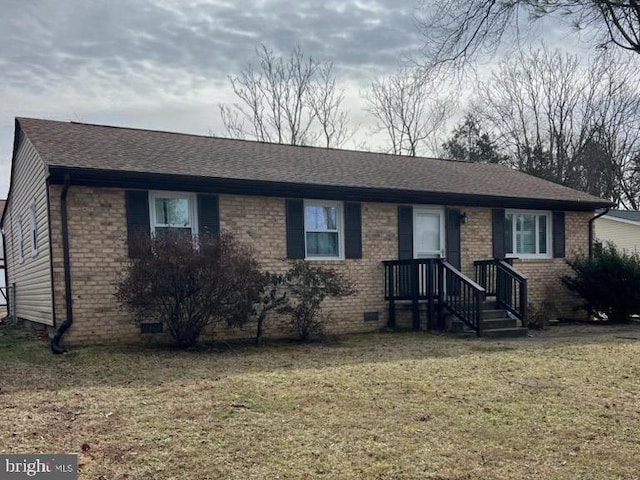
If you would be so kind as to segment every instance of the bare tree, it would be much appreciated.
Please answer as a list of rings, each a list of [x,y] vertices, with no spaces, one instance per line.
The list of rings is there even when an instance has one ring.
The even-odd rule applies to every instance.
[[[389,77],[375,80],[372,84],[370,90],[364,95],[368,105],[368,112],[377,119],[376,131],[386,133],[389,144],[389,151],[394,154],[416,156],[421,151],[427,149],[433,149],[437,143],[437,135],[447,119],[450,103],[444,97],[440,98],[435,94],[438,90],[430,79],[420,74],[415,70],[404,69]]]
[[[503,42],[503,38],[517,36],[522,28],[545,16],[556,14],[571,22],[576,31],[587,29],[596,34],[590,37],[596,46],[605,47],[611,45],[640,54],[640,3],[636,0],[464,0],[442,0],[434,4],[430,1],[423,1],[418,20],[418,28],[425,38],[424,47],[427,66],[431,68],[445,66],[460,67],[475,60],[480,53],[494,53]]]
[[[627,170],[625,170],[623,179],[621,184],[622,196],[620,203],[622,207],[636,210],[640,210],[640,155],[637,155],[629,161]]]
[[[305,55],[298,44],[287,57],[279,56],[266,46],[262,45],[257,49],[258,67],[248,64],[237,76],[229,78],[233,90],[239,101],[231,105],[219,105],[221,117],[228,135],[237,138],[251,138],[262,141],[299,145],[314,144],[321,139],[324,146],[340,146],[350,138],[348,114],[342,107],[345,93],[337,88],[331,62],[323,63]]]
[[[356,130],[350,126],[349,112],[341,107],[345,98],[344,89],[337,87],[335,78],[332,73],[332,63],[326,63],[319,66],[316,80],[311,86],[309,98],[309,106],[320,128],[320,137],[322,145],[326,147],[341,147],[352,138]]]
[[[639,78],[633,59],[621,60],[618,56],[610,54],[599,55],[583,66],[576,57],[543,48],[522,53],[519,57],[503,61],[490,80],[479,85],[474,107],[476,115],[497,138],[518,169],[552,181],[583,190],[621,202],[626,195],[622,188],[630,163],[640,153],[640,95],[636,88]],[[629,177],[629,195],[633,196],[632,181]]]

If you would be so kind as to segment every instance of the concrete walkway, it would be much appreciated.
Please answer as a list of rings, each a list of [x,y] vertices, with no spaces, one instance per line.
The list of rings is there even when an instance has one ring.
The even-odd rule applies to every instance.
[[[566,322],[548,326],[541,330],[530,330],[529,336],[524,338],[514,339],[514,341],[531,342],[595,341],[604,340],[618,340],[631,341],[635,340],[640,341],[640,322],[635,322],[628,324],[619,324],[615,325]]]

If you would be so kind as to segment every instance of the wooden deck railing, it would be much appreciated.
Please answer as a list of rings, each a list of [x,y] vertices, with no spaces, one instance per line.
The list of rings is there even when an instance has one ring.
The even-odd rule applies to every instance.
[[[504,308],[520,320],[524,327],[527,323],[527,314],[528,300],[527,296],[528,280],[526,276],[519,272],[510,264],[507,261],[498,259],[474,261],[476,279],[477,283],[485,288],[488,296],[496,296],[496,300],[498,308]]]
[[[446,287],[443,293],[443,306],[454,314],[471,328],[475,330],[479,337],[482,333],[482,309],[484,300],[486,296],[486,290],[481,286],[462,273],[444,260],[441,262],[442,268],[443,282]]]
[[[384,261],[384,276],[385,298],[389,303],[389,327],[395,327],[396,301],[411,301],[413,328],[420,329],[420,304],[426,304],[427,310],[427,320],[429,328],[443,328],[444,321],[443,310],[445,309],[453,313],[480,335],[482,326],[482,306],[485,296],[485,289],[459,271],[443,259],[409,259]]]

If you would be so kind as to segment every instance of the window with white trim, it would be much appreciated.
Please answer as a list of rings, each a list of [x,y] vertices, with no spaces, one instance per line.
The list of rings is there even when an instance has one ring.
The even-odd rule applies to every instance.
[[[30,231],[31,252],[31,256],[33,257],[37,256],[38,249],[37,240],[37,224],[36,209],[35,204],[32,204],[29,209]]]
[[[24,261],[24,248],[23,227],[23,223],[21,219],[19,219],[17,227],[17,250],[18,262],[21,263]]]
[[[342,259],[344,254],[343,241],[343,232],[342,203],[331,201],[305,200],[304,205],[305,247],[306,259]]]
[[[184,234],[197,235],[197,221],[195,195],[187,193],[173,192],[150,192],[149,196],[150,208],[151,234],[160,234],[164,232],[183,232]]]
[[[507,256],[515,256],[521,258],[551,258],[551,212],[515,211],[507,211],[505,221],[505,249]]]

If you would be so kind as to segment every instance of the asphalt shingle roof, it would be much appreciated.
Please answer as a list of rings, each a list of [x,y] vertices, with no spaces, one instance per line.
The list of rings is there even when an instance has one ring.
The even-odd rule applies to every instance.
[[[277,144],[116,127],[25,118],[18,118],[20,126],[48,166],[70,167],[244,180],[441,193],[448,193],[592,203],[607,205],[609,201],[519,172],[506,166],[364,152]]]
[[[626,220],[634,221],[640,223],[640,211],[631,210],[633,211],[617,210],[612,209],[607,212],[606,216],[614,217]]]

